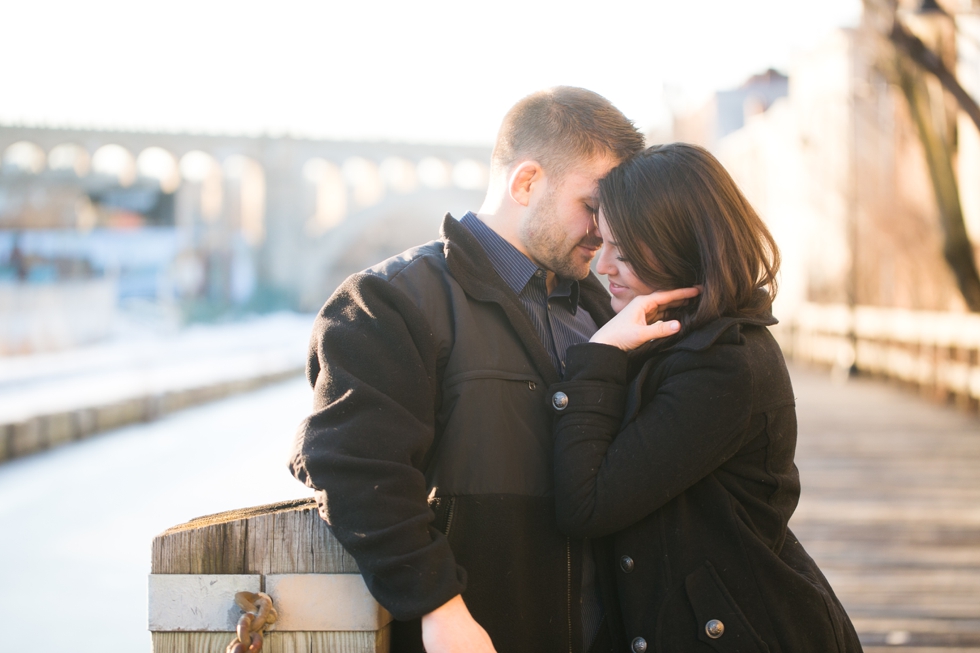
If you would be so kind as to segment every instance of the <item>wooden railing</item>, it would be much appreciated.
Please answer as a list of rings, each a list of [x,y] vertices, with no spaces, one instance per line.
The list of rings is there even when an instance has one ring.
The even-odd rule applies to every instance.
[[[941,401],[949,401],[976,412],[980,392],[980,314],[914,311],[863,306],[852,308],[842,305],[806,304],[790,316],[780,316],[781,324],[773,329],[787,358],[803,362],[827,365],[842,373],[851,370],[896,380],[917,387],[923,393]]]

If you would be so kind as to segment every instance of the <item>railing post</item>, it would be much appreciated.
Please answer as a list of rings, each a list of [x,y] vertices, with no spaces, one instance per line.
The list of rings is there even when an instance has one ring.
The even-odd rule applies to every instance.
[[[149,620],[154,653],[223,653],[234,636],[235,625],[242,613],[234,601],[236,591],[265,592],[272,596],[279,617],[266,633],[263,653],[295,653],[313,651],[324,653],[389,653],[391,616],[371,598],[353,559],[342,549],[318,514],[314,500],[308,499],[239,510],[200,518],[172,528],[153,539],[152,572],[149,581]]]

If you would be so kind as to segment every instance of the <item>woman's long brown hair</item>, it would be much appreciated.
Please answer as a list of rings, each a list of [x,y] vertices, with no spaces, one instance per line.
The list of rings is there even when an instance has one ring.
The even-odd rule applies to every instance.
[[[612,237],[636,275],[649,286],[661,290],[699,285],[703,290],[696,300],[672,316],[681,320],[684,330],[699,327],[721,316],[736,315],[760,315],[769,311],[777,289],[776,277],[780,262],[779,251],[771,234],[722,165],[706,149],[690,144],[674,143],[650,147],[612,170],[599,184],[600,204]]]

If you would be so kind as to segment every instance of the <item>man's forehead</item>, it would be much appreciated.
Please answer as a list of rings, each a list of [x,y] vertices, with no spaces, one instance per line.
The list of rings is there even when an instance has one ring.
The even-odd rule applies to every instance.
[[[594,188],[600,179],[619,163],[617,159],[611,156],[604,156],[590,159],[569,167],[565,172],[564,177],[564,182],[571,182],[579,186],[589,186]]]

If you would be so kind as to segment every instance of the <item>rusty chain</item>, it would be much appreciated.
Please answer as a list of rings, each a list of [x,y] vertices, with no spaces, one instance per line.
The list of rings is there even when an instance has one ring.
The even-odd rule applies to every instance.
[[[235,602],[246,613],[238,620],[236,637],[228,644],[225,653],[259,653],[263,645],[263,632],[266,626],[273,624],[278,616],[271,597],[265,593],[238,592],[235,596]]]

